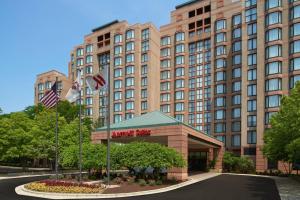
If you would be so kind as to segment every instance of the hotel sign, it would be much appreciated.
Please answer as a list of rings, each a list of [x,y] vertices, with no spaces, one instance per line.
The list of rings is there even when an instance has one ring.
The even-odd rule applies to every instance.
[[[117,131],[113,131],[111,137],[112,135],[112,138],[129,137],[135,137],[150,136],[151,134],[151,130],[147,129],[137,129],[135,130],[129,130]]]

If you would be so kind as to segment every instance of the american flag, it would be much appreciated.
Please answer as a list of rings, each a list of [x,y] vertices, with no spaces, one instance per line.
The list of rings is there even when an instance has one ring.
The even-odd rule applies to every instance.
[[[57,93],[56,84],[57,84],[56,81],[49,91],[47,91],[45,95],[42,97],[40,101],[48,108],[53,108],[51,107],[55,106],[59,99],[59,97]]]

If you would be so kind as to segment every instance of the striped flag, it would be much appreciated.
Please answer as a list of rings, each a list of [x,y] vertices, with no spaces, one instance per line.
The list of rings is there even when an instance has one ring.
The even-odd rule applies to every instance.
[[[56,81],[49,91],[45,92],[47,93],[42,97],[40,101],[48,108],[51,108],[56,105],[59,99],[59,97],[57,93],[56,84],[57,84]]]
[[[101,88],[105,87],[107,83],[106,82],[105,78],[102,73],[99,73],[94,76],[92,77],[87,77],[86,79],[86,83],[90,90],[94,92],[94,93]]]

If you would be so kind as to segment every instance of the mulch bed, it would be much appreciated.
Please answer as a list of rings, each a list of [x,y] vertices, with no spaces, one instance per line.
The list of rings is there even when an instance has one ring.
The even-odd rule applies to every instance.
[[[125,182],[121,184],[120,187],[113,188],[109,188],[105,190],[104,190],[103,194],[121,193],[137,192],[140,191],[152,190],[167,187],[173,185],[171,184],[156,185],[152,186],[148,185],[144,186],[141,186],[137,183],[131,183]]]

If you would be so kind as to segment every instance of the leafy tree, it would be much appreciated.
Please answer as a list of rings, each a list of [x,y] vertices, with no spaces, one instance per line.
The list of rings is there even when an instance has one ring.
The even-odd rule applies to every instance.
[[[30,119],[34,119],[39,113],[45,110],[45,107],[40,103],[37,105],[29,106],[25,108],[23,112],[28,115],[28,116]]]
[[[58,113],[65,118],[68,123],[69,123],[75,119],[78,118],[79,114],[79,105],[75,105],[65,100],[66,101],[60,101],[58,104]]]
[[[264,140],[265,144],[263,150],[264,155],[268,158],[275,161],[281,160],[290,163],[294,163],[298,157],[300,150],[295,148],[299,147],[300,129],[300,83],[297,83],[294,89],[291,90],[290,96],[284,96],[281,101],[280,111],[272,117],[271,122],[271,127],[265,131]],[[289,172],[292,170],[289,168]]]

